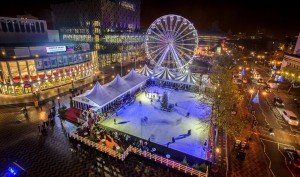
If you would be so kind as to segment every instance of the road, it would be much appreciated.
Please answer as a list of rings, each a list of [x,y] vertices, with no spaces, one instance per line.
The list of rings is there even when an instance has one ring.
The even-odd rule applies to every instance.
[[[270,90],[272,91],[264,96],[263,95],[261,90],[258,94],[259,100],[258,104],[251,101],[252,106],[255,111],[255,116],[258,122],[258,126],[254,127],[254,131],[259,134],[260,140],[264,148],[266,158],[268,159],[269,167],[271,174],[276,177],[295,177],[300,176],[300,171],[295,169],[289,165],[289,161],[287,157],[284,152],[284,148],[300,150],[300,127],[291,126],[282,118],[281,113],[283,108],[279,108],[274,106],[272,102],[272,98],[276,95],[281,97],[284,101],[285,105],[284,109],[288,109],[294,112],[299,116],[285,92],[286,91],[278,90],[278,92],[276,88]],[[255,68],[261,76],[264,81],[268,81],[270,79],[269,70],[265,67],[260,66],[256,66]],[[252,100],[256,96],[260,86],[257,83],[253,82],[247,85],[248,89],[251,88],[255,90],[253,96]],[[274,136],[270,135],[269,128],[273,128]],[[245,77],[250,77],[250,70]]]

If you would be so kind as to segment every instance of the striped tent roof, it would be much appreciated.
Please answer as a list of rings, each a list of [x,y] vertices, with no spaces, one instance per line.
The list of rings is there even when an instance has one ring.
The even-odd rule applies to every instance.
[[[155,74],[155,77],[159,79],[166,80],[173,80],[175,79],[175,75],[169,71],[170,70],[166,67],[165,69],[160,72]]]
[[[182,75],[178,76],[176,79],[176,81],[190,84],[194,84],[197,85],[198,83],[198,81],[199,79],[189,71],[187,72],[186,72]]]
[[[179,74],[179,75],[187,73],[186,72],[186,71],[183,67],[181,68],[180,68],[178,72]]]
[[[149,77],[141,75],[136,73],[134,69],[132,69],[125,77],[124,75],[124,80],[128,82],[130,84],[132,85],[130,86],[134,86],[143,82],[149,79],[147,78]]]
[[[153,71],[149,68],[148,67],[145,63],[144,67],[137,71],[139,73],[145,76],[151,76],[153,73]]]

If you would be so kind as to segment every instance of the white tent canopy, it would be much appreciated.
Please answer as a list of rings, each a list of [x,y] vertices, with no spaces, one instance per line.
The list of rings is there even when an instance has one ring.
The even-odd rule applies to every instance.
[[[189,71],[186,72],[182,75],[178,76],[176,79],[176,81],[188,84],[194,85],[198,85],[198,78]]]
[[[130,73],[125,76],[123,78],[118,75],[117,75],[115,79],[109,83],[103,86],[101,86],[99,82],[96,83],[94,87],[90,90],[74,98],[73,99],[75,107],[77,107],[81,109],[84,108],[90,108],[92,107],[98,110],[99,109],[105,109],[115,102],[117,99],[126,94],[131,94],[133,90],[134,91],[138,89],[145,84],[148,79],[148,77],[144,76],[138,74],[132,69]]]
[[[175,80],[175,75],[169,71],[170,70],[166,67],[165,69],[160,72],[155,74],[155,77],[158,79],[164,80],[168,80],[172,81]]]
[[[145,76],[149,76],[148,77],[152,75],[153,73],[153,71],[149,68],[147,68],[149,67],[145,64],[143,68],[142,68],[138,71],[137,72]]]
[[[148,78],[148,77],[138,74],[133,70],[135,69],[132,69],[125,77],[124,75],[124,80],[128,82],[131,86],[136,86],[136,85],[141,83],[147,80]]]

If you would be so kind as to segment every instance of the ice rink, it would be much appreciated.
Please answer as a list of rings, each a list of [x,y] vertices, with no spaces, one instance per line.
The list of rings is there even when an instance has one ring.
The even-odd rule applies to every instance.
[[[205,105],[201,105],[197,100],[195,93],[187,92],[181,90],[165,89],[157,87],[148,87],[147,90],[148,94],[141,92],[137,97],[135,102],[127,106],[119,111],[117,116],[113,116],[109,119],[105,120],[102,124],[132,135],[142,138],[146,140],[149,138],[154,142],[166,146],[168,142],[172,142],[172,137],[175,137],[175,143],[170,143],[168,147],[206,160],[206,153],[203,149],[204,142],[208,139],[209,119],[211,108]],[[177,104],[171,112],[168,112],[160,110],[160,102],[158,102],[158,95],[152,92],[158,92],[161,100],[164,90],[168,93],[169,104]],[[156,95],[151,103],[151,95]],[[114,124],[114,118],[116,118],[117,125]],[[191,131],[191,135],[187,135],[189,129]],[[147,122],[142,120],[147,117]],[[188,111],[190,113],[188,117],[187,116]]]

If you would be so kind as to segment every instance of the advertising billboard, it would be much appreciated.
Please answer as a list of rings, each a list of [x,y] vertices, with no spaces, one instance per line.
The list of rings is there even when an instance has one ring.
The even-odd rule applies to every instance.
[[[46,47],[47,54],[48,53],[63,52],[67,51],[66,50],[66,46],[52,46],[50,47]]]

